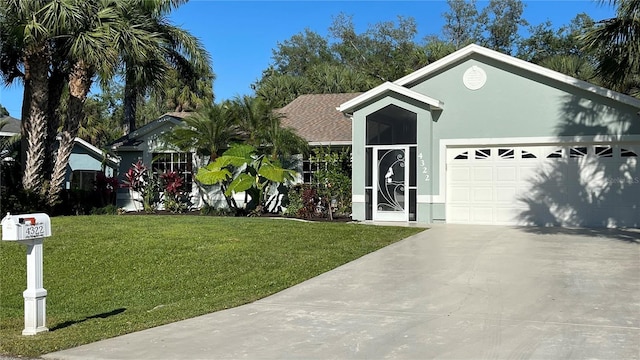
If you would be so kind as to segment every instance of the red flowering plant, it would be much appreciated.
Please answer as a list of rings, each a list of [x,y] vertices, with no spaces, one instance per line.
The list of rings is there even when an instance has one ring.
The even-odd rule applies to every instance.
[[[154,212],[157,206],[159,199],[159,192],[157,179],[154,178],[147,167],[140,159],[126,172],[121,187],[129,189],[132,194],[133,201],[141,202],[145,211],[148,212]],[[141,200],[133,196],[133,192],[138,193],[142,198]]]
[[[160,175],[160,179],[164,190],[164,203],[165,209],[175,213],[180,213],[184,212],[189,208],[190,202],[187,192],[183,191],[184,180],[175,170],[170,172],[166,172]]]

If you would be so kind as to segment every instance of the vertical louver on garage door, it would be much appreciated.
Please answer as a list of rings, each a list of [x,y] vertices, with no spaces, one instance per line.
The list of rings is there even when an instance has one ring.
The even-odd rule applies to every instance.
[[[637,165],[638,147],[631,145],[591,144],[570,146],[497,146],[454,148],[447,148],[446,192],[447,212],[447,222],[477,224],[590,226],[633,226],[639,222],[640,210],[637,203],[640,198],[640,184]]]

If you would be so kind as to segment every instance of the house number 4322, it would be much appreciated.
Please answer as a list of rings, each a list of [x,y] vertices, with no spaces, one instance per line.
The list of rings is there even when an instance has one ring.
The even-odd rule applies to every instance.
[[[427,166],[426,168],[426,164],[423,158],[423,154],[421,153],[420,152],[418,156],[419,164],[419,165],[422,169],[422,176],[424,177],[424,181],[428,182],[429,180],[430,182],[430,176]]]

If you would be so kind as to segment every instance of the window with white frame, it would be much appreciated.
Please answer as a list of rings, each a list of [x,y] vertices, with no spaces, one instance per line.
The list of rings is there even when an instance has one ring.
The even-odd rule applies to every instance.
[[[184,182],[183,190],[190,192],[192,187],[193,179],[193,158],[192,153],[153,153],[152,164],[153,174],[157,177],[164,173],[170,172],[174,172],[178,173]]]

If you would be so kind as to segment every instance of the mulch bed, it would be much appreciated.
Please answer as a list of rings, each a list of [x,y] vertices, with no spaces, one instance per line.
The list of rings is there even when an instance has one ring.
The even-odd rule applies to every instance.
[[[257,217],[264,218],[272,218],[293,219],[310,221],[317,222],[350,222],[353,220],[349,217],[343,216],[336,216],[332,220],[327,217],[313,217],[309,219],[301,219],[293,217],[285,216],[281,214],[267,213],[261,215]],[[147,215],[155,215],[159,216],[166,215],[189,216],[207,216],[214,217],[217,215],[205,215],[201,214],[199,210],[190,211],[183,213],[173,213],[169,211],[163,210],[158,210],[152,213],[148,213],[143,211],[135,212],[128,212],[121,214],[126,216]]]

